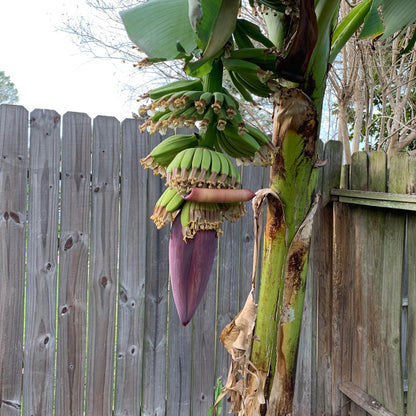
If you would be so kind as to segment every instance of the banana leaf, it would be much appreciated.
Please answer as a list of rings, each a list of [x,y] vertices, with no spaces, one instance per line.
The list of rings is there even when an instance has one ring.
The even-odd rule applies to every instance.
[[[378,12],[378,8],[381,4],[382,0],[374,0],[368,13],[365,19],[363,27],[360,33],[359,38],[364,38],[372,36],[373,37],[377,37],[382,34],[383,34],[384,30],[384,26],[382,21]]]
[[[197,47],[196,37],[188,17],[188,0],[152,0],[132,8],[122,11],[120,15],[129,37],[148,57],[153,58],[172,60],[183,56],[184,50],[187,55]]]
[[[415,0],[383,0],[383,15],[385,23],[385,30],[384,34],[382,38],[384,39],[398,31],[410,25],[416,21],[416,5]]]

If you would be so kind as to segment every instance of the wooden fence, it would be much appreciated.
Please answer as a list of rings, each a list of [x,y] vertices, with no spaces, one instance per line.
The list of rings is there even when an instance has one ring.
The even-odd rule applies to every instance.
[[[147,154],[160,138],[139,133],[137,120],[129,119],[120,123],[112,117],[98,117],[92,122],[86,114],[68,113],[61,118],[54,110],[35,110],[30,114],[21,106],[0,105],[0,415],[61,416],[151,415],[206,415],[214,397],[218,377],[225,382],[230,362],[228,354],[218,340],[220,332],[242,307],[251,285],[251,256],[254,244],[252,215],[246,215],[241,222],[224,224],[224,238],[220,238],[216,263],[204,299],[191,323],[185,328],[180,324],[169,288],[168,267],[168,229],[157,230],[149,218],[156,201],[165,186],[162,181],[140,167],[138,160]],[[245,186],[254,189],[262,188],[263,172],[258,169],[243,178]]]
[[[137,120],[125,120],[120,124],[115,118],[99,116],[92,122],[86,114],[68,113],[61,117],[52,110],[35,110],[30,114],[21,106],[0,105],[0,416],[111,416],[206,416],[219,378],[225,382],[231,360],[217,337],[241,308],[250,289],[254,238],[251,206],[247,205],[248,215],[235,224],[224,223],[224,237],[220,238],[215,265],[205,296],[188,327],[182,328],[174,307],[168,280],[168,229],[156,230],[149,217],[164,186],[161,180],[139,166],[138,162],[161,138],[139,133]],[[394,158],[388,171],[384,153],[354,154],[351,171],[341,175],[342,148],[339,142],[328,142],[320,157],[330,162],[321,170],[319,189],[322,196],[315,223],[299,356],[294,416],[351,415],[383,415],[416,415],[415,315],[416,279],[416,197],[408,194],[416,193],[416,163],[403,154]],[[248,174],[242,170],[243,185],[255,191],[268,182],[267,173],[251,167]]]
[[[331,161],[322,171],[320,186],[323,198],[314,222],[313,244],[310,255],[306,309],[298,367],[299,381],[296,401],[297,415],[343,415],[360,416],[368,414],[376,416],[416,416],[416,194],[416,160],[401,152],[393,157],[388,167],[386,156],[384,152],[354,153],[350,167],[344,166],[341,171],[341,142],[328,142],[322,159]]]

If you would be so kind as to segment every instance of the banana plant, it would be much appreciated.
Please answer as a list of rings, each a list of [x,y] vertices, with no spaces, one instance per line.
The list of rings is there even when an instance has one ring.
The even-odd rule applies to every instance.
[[[241,360],[233,360],[235,375],[224,387],[230,391],[235,414],[289,415],[292,411],[296,362],[313,214],[317,206],[311,206],[317,176],[316,149],[328,68],[353,33],[362,28],[362,36],[388,36],[416,20],[416,11],[411,0],[361,0],[340,23],[337,17],[340,0],[248,0],[254,13],[263,15],[268,29],[266,34],[256,24],[239,16],[240,0],[151,0],[121,13],[129,38],[153,61],[182,59],[186,79],[150,91],[144,98],[149,100],[140,110],[147,119],[140,128],[166,133],[167,129],[185,126],[198,129],[196,134],[170,136],[140,161],[167,181],[168,188],[157,203],[152,218],[159,228],[173,222],[170,244],[170,269],[174,298],[182,323],[187,325],[202,297],[215,253],[215,242],[224,219],[234,221],[244,214],[243,202],[254,196],[250,191],[240,189],[240,179],[232,158],[243,164],[271,165],[270,192],[266,225],[258,306],[254,315],[250,302],[251,335],[244,333],[241,325],[235,325],[231,342],[239,351],[238,358],[244,352],[247,364],[238,369]],[[255,102],[255,97],[268,97],[273,105],[273,135],[271,140],[260,130],[245,122],[239,110],[239,99]],[[232,84],[237,96],[225,88],[225,78]],[[236,385],[243,378],[248,381],[245,389],[238,389]]]

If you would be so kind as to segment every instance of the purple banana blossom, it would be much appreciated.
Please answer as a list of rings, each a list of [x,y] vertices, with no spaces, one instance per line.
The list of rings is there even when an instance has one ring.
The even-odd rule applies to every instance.
[[[210,275],[216,251],[217,243],[217,233],[215,230],[201,231],[197,231],[194,237],[185,241],[183,237],[180,215],[178,215],[173,223],[171,233],[169,245],[169,266],[173,296],[178,314],[181,321],[182,325],[186,326],[191,319],[204,294]]]

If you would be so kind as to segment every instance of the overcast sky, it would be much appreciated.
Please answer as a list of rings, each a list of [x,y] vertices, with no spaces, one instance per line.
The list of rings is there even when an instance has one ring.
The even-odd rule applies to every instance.
[[[108,115],[117,117],[120,121],[131,116],[132,111],[137,111],[137,107],[123,88],[126,69],[123,63],[97,59],[80,52],[69,35],[56,29],[61,23],[63,14],[70,13],[76,5],[82,8],[83,0],[4,0],[1,5],[0,42],[0,71],[4,71],[11,79],[19,93],[19,104],[31,111],[36,108],[54,109],[62,115],[68,111],[84,112],[93,118],[97,115]]]

